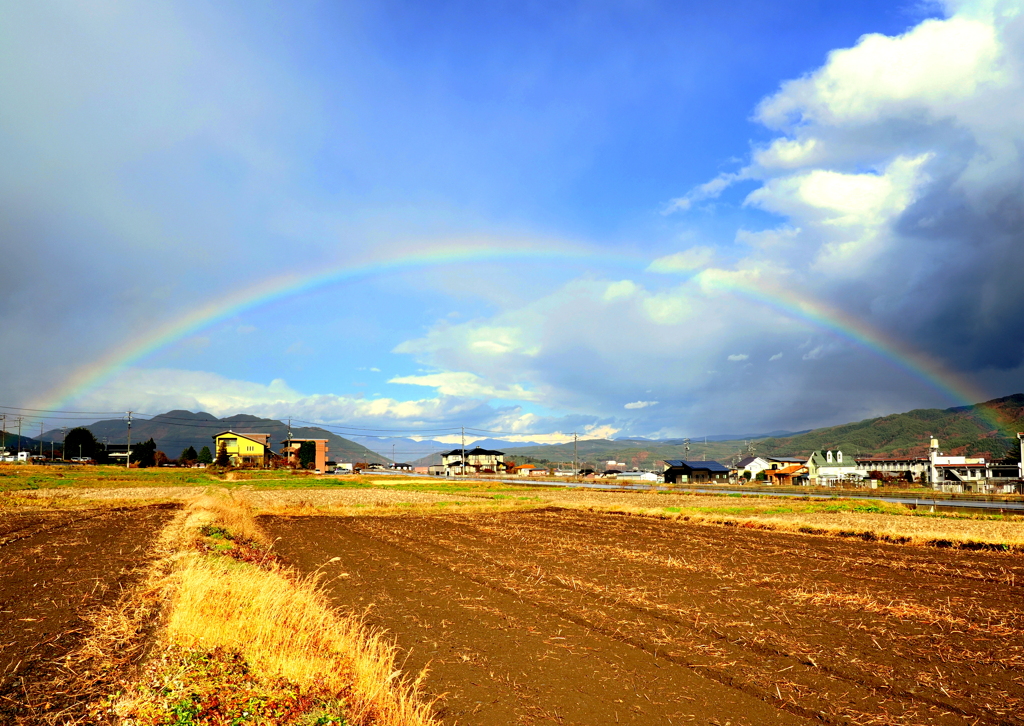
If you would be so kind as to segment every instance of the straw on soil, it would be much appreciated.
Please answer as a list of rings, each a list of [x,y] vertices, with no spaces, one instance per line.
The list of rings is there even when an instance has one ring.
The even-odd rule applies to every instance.
[[[307,700],[328,707],[338,720],[356,726],[427,726],[433,723],[429,705],[419,701],[416,687],[395,668],[396,647],[380,632],[369,629],[359,619],[333,611],[315,578],[301,577],[278,563],[268,546],[269,542],[246,507],[228,496],[207,496],[195,503],[168,536],[176,541],[175,552],[165,562],[167,573],[159,584],[165,604],[164,623],[151,662],[164,673],[147,673],[145,683],[139,683],[115,705],[115,711],[129,723],[159,723],[143,719],[173,706],[177,696],[165,671],[184,670],[191,654],[201,653],[205,659],[240,660],[249,673],[268,689],[279,689],[284,681]],[[217,692],[216,703],[231,703],[232,693]],[[197,710],[204,704],[192,703]]]

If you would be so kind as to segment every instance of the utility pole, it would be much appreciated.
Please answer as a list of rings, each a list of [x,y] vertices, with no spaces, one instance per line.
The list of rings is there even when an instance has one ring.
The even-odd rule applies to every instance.
[[[574,482],[578,482],[578,460],[577,447],[578,437],[577,432],[574,432],[574,468],[573,466],[574,474]]]
[[[706,461],[707,449],[707,438],[705,435],[704,440],[704,448],[702,458],[703,461]]]
[[[393,453],[392,455],[393,469],[396,469],[395,450],[395,444],[393,441]]]
[[[689,459],[688,454],[690,450],[690,444],[691,440],[688,438],[683,438],[684,450],[684,460],[688,461]]]
[[[44,457],[43,450],[43,443],[42,439],[43,435],[43,430],[44,426],[42,421],[40,421],[40,436],[39,441],[40,449],[39,453],[40,457]]]
[[[127,445],[126,468],[130,468],[130,464],[131,450],[130,451],[131,436],[132,412],[130,409],[127,413]]]
[[[466,472],[467,466],[466,461],[465,442],[465,438],[464,425],[461,429],[461,442],[462,440],[461,456],[462,460],[461,471],[463,477],[466,477]]]
[[[0,451],[4,451],[4,455],[6,455],[6,414],[0,414],[0,420],[2,420],[2,424],[0,424]]]
[[[62,429],[62,460],[67,460],[66,453],[66,436],[68,428],[65,425]]]
[[[22,425],[22,419],[21,415],[17,418],[18,430],[18,450],[19,458],[21,453],[22,433],[21,427]]]

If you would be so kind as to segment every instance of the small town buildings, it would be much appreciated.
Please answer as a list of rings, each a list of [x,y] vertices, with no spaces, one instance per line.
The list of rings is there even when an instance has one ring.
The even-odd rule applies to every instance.
[[[622,471],[617,474],[615,478],[619,480],[637,481],[644,482],[656,482],[661,481],[661,477],[659,475],[652,472],[635,470],[629,471]]]
[[[729,470],[717,461],[664,460],[665,468],[663,475],[665,483],[727,483],[729,479]]]
[[[881,479],[885,478],[902,480],[908,482],[928,482],[930,475],[930,461],[928,457],[899,456],[880,454],[882,455],[860,456],[856,457],[857,467],[862,477],[870,479]]]
[[[267,465],[270,453],[269,446],[270,433],[236,432],[229,430],[213,435],[214,443],[213,454],[216,459],[222,449],[226,452],[232,466],[252,466],[263,467]]]
[[[408,463],[393,462],[389,468],[399,471],[407,471],[411,472],[414,468],[412,464]]]
[[[283,446],[280,453],[286,460],[289,464],[299,465],[299,451],[303,443],[307,442],[311,442],[315,444],[314,468],[321,472],[325,472],[326,468],[327,456],[329,452],[328,439],[300,438],[292,438],[281,442]]]
[[[778,485],[782,486],[799,485],[806,482],[808,469],[804,464],[798,463],[778,468],[764,470],[766,481],[768,485]]]
[[[777,470],[792,466],[797,464],[804,465],[805,461],[801,458],[789,457],[748,456],[737,462],[735,469],[736,475],[740,477],[744,477],[744,472],[750,472],[750,479],[757,479],[759,474],[773,470]]]
[[[504,452],[477,447],[467,450],[457,449],[442,454],[442,465],[445,476],[456,476],[466,474],[491,474],[504,472],[506,468],[504,461]],[[465,456],[465,462],[463,462],[463,452]]]
[[[808,478],[810,485],[832,487],[839,483],[859,481],[863,476],[856,463],[854,457],[846,455],[839,449],[835,450],[813,451],[807,461]]]

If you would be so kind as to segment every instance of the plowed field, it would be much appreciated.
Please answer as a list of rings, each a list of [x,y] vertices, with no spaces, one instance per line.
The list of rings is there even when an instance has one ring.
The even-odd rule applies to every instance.
[[[168,507],[63,511],[0,512],[0,723],[10,723],[17,717],[33,719],[76,697],[71,693],[55,693],[39,688],[40,682],[63,668],[74,669],[75,664],[64,663],[63,656],[71,651],[88,632],[87,615],[104,605],[113,602],[145,562],[155,535],[174,513]]]
[[[1024,724],[1024,558],[1018,555],[893,545],[605,514],[551,509],[499,514],[388,517],[261,517],[279,552],[306,572],[320,571],[337,606],[360,612],[370,605],[369,622],[389,629],[406,653],[406,673],[430,667],[423,686],[445,724],[504,726],[508,724],[786,724],[820,722],[842,724]]]

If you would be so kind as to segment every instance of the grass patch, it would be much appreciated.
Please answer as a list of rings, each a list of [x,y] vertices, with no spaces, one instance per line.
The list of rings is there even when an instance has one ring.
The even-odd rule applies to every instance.
[[[225,494],[206,497],[191,507],[178,524],[168,556],[162,560],[163,572],[153,586],[164,605],[161,630],[140,677],[110,706],[120,719],[141,725],[210,723],[329,724],[352,726],[432,726],[429,705],[419,702],[415,685],[395,670],[396,647],[380,633],[367,627],[361,620],[334,611],[315,579],[300,577],[274,557],[270,542],[241,501]]]

